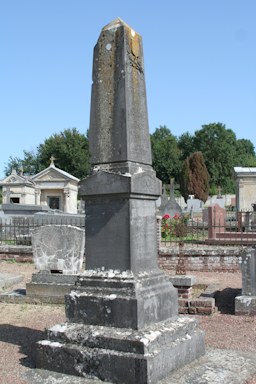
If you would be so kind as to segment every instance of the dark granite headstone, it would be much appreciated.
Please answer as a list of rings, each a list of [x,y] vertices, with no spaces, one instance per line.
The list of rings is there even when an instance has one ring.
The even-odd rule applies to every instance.
[[[122,20],[117,19],[103,28],[94,50],[93,78],[91,108],[91,118],[89,136],[92,169],[92,175],[80,182],[80,194],[85,201],[86,227],[86,270],[77,280],[76,289],[66,297],[67,324],[48,330],[48,339],[40,342],[37,349],[37,367],[79,375],[93,375],[104,381],[137,384],[155,383],[171,371],[186,363],[195,359],[204,353],[204,336],[195,319],[178,318],[177,291],[157,265],[157,238],[155,208],[155,202],[161,192],[161,183],[156,177],[151,165],[150,139],[148,129],[142,42],[141,37]]]

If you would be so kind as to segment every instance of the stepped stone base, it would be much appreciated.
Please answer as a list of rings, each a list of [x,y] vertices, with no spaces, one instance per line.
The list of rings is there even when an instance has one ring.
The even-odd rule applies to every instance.
[[[149,326],[141,330],[135,330],[124,328],[117,328],[71,323],[56,325],[47,331],[48,339],[37,342],[36,367],[78,376],[95,376],[104,381],[109,381],[114,383],[135,384],[153,384],[178,368],[198,358],[205,353],[204,332],[200,330],[196,319],[185,317],[178,317],[176,320],[166,321]]]
[[[31,282],[26,284],[26,296],[36,298],[46,298],[44,297],[57,298],[59,303],[65,303],[65,295],[70,293],[72,289],[74,289],[75,284],[78,275],[71,274],[69,275],[57,274],[53,274],[40,272],[38,273],[32,274],[32,278]]]
[[[249,296],[244,295],[240,296],[237,296],[235,299],[235,314],[238,315],[256,315],[256,296]]]

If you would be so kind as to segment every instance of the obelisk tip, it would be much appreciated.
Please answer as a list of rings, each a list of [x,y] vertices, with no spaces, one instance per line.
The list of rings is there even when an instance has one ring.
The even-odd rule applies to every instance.
[[[133,33],[134,35],[135,33],[135,31],[125,22],[119,17],[118,17],[112,21],[104,27],[103,26],[102,31],[107,30],[116,29],[121,26],[124,26],[130,29]]]

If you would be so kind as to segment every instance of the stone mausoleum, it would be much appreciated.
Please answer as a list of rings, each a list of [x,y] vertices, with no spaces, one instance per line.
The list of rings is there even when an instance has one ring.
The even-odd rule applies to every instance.
[[[50,166],[35,175],[27,177],[22,174],[18,174],[14,169],[11,174],[4,179],[0,181],[3,191],[3,204],[8,204],[12,203],[25,205],[48,206],[49,208],[59,210],[68,213],[77,213],[77,205],[78,185],[79,179],[55,166],[53,157],[52,156]]]
[[[251,211],[254,203],[256,207],[256,167],[234,167],[235,178],[236,182],[236,202],[238,211]]]

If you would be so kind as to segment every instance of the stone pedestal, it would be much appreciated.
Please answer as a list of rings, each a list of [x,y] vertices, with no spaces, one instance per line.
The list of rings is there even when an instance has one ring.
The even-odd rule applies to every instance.
[[[254,248],[252,249],[248,249],[241,253],[240,260],[240,265],[242,273],[242,295],[235,298],[235,315],[256,315],[256,249]]]
[[[49,302],[49,298],[51,303],[65,303],[65,295],[70,293],[74,288],[77,279],[77,275],[61,274],[56,274],[47,272],[40,271],[42,272],[32,274],[31,282],[26,284],[26,296],[33,298],[38,299],[42,302]]]
[[[198,330],[197,319],[181,317],[177,319],[154,324],[141,330],[108,327],[69,323],[55,326],[48,330],[48,339],[40,342],[37,349],[37,367],[80,376],[95,376],[104,381],[129,384],[156,383],[170,372],[204,354],[204,337],[202,332]]]

